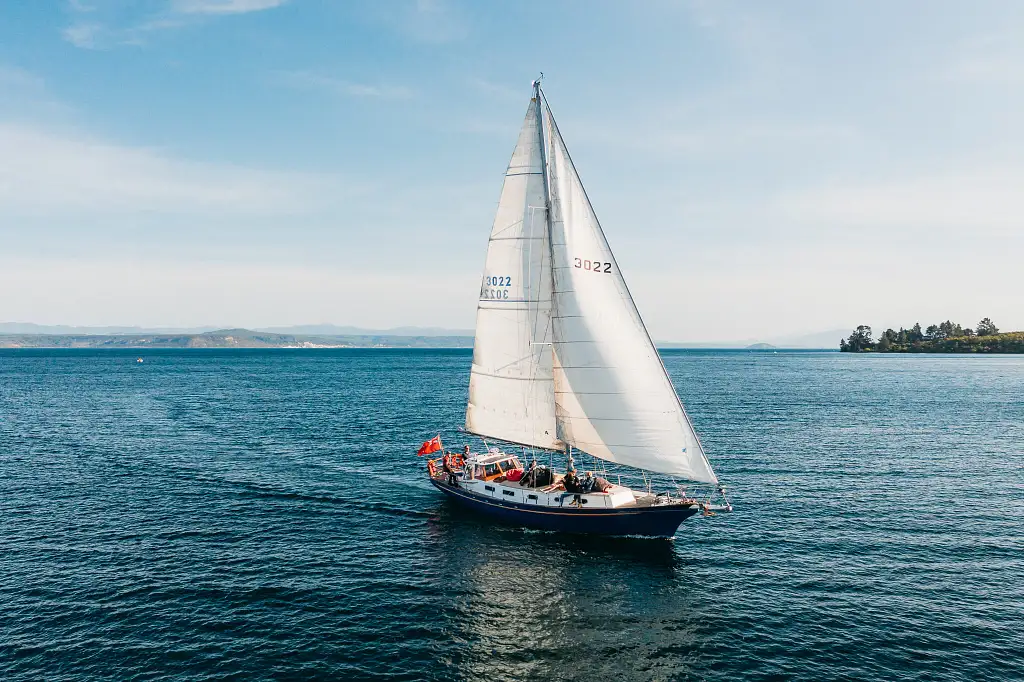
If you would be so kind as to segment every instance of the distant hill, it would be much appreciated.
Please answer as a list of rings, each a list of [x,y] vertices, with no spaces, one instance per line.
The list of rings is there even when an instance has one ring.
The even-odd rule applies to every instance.
[[[123,334],[0,334],[0,348],[346,348],[390,347],[395,348],[411,348],[472,347],[472,337],[463,336],[323,335],[280,334],[242,329],[225,329],[194,334],[170,333]]]
[[[41,335],[92,335],[149,334],[201,334],[225,329],[225,326],[171,327],[44,325],[17,322],[0,322],[0,334]],[[381,330],[329,324],[258,327],[251,331],[290,335],[363,336],[473,336],[473,330],[407,326]]]
[[[128,334],[153,334],[157,333],[176,334],[196,334],[218,330],[215,326],[189,328],[161,327],[151,328],[135,326],[80,326],[58,325],[41,325],[30,323],[7,322],[0,324],[0,334],[55,335],[105,335]]]
[[[750,350],[776,350],[778,347],[768,343],[756,343],[745,347]]]
[[[341,326],[330,324],[318,324],[314,325],[299,325],[256,328],[256,331],[285,334],[297,334],[339,336],[463,336],[474,336],[474,330],[427,327],[405,326],[379,330],[348,326]]]

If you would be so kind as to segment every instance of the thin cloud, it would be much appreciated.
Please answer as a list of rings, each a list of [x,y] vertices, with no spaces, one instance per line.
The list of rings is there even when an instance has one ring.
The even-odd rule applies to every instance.
[[[101,24],[95,23],[81,23],[74,24],[62,30],[62,37],[68,42],[77,47],[84,49],[96,49],[99,45],[101,39],[107,31]]]
[[[222,164],[211,164],[178,159],[153,149],[124,146],[71,133],[50,131],[29,125],[0,123],[0,215],[57,215],[84,211],[101,215],[140,211],[180,214],[293,214],[308,211],[338,189],[329,178],[305,174],[276,172]]]
[[[465,16],[450,3],[444,0],[404,0],[392,2],[381,2],[369,5],[371,20],[384,26],[416,42],[439,45],[465,39],[469,34],[469,25]]]
[[[928,176],[893,180],[879,184],[837,186],[806,190],[778,198],[775,206],[785,215],[797,220],[835,226],[886,229],[890,228],[917,229],[936,235],[936,230],[975,234],[1004,235],[1019,234],[1024,228],[1024,196],[1019,189],[1024,183],[1024,176],[1019,169],[1002,169],[995,168],[942,176]]]
[[[167,10],[150,16],[146,19],[129,23],[111,20],[109,16],[102,22],[96,7],[84,5],[79,2],[73,2],[68,6],[76,14],[89,14],[89,21],[78,21],[60,31],[64,40],[81,49],[102,50],[126,45],[135,46],[144,45],[152,34],[197,24],[210,16],[238,15],[272,9],[286,4],[289,0],[175,0]]]
[[[64,39],[80,49],[104,50],[119,46],[141,46],[146,44],[149,35],[153,33],[181,27],[187,24],[185,20],[167,17],[150,20],[137,25],[122,29],[114,29],[98,23],[86,23],[76,24],[66,28],[62,32]]]
[[[308,323],[314,319],[374,328],[388,328],[397,318],[409,325],[433,326],[439,316],[471,328],[477,274],[439,271],[426,278],[415,272],[383,272],[370,268],[283,262],[277,257],[251,263],[204,257],[170,259],[153,257],[115,258],[104,256],[65,258],[10,257],[0,252],[0,290],[20,292],[18,296],[0,297],[0,320],[25,319],[47,323],[84,323],[129,320],[133,326],[242,326],[251,328]]]
[[[1024,39],[1024,33],[1008,31],[977,36],[962,43],[951,60],[939,73],[940,80],[951,82],[996,85],[1015,85],[1024,83],[1024,50],[1021,46]]]
[[[45,83],[42,78],[30,72],[20,68],[0,64],[0,88],[6,90],[10,88],[40,92],[45,91]]]
[[[469,78],[467,82],[469,86],[481,93],[500,99],[524,99],[526,95],[531,91],[526,87],[515,88],[505,84],[497,83],[481,78]]]
[[[216,15],[239,14],[262,11],[285,5],[290,0],[178,0],[173,5],[174,11],[185,14],[209,14]]]
[[[373,84],[359,83],[335,78],[307,71],[278,72],[278,75],[285,84],[296,88],[321,91],[335,96],[392,100],[406,100],[414,97],[415,92],[408,87],[383,84]]]

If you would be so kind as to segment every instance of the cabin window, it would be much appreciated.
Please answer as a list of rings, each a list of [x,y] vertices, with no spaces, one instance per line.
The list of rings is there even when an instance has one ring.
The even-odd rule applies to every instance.
[[[494,492],[495,490],[496,489],[492,486],[485,486],[485,490],[490,492]]]
[[[510,496],[514,496],[516,492],[508,490],[504,490],[503,493],[503,495]]]
[[[534,494],[529,494],[527,499],[536,500],[538,499],[538,496]]]

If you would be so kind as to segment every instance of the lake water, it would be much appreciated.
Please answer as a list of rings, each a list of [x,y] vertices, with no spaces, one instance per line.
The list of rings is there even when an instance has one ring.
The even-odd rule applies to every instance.
[[[685,521],[674,542],[577,538],[497,526],[467,518],[427,484],[415,448],[436,433],[456,445],[471,361],[468,350],[371,350],[177,351],[114,351],[0,351],[0,678],[7,680],[291,679],[640,680],[828,679],[989,680],[1024,679],[1024,356],[878,356],[792,352],[667,351],[664,359],[717,471],[730,490],[735,512]]]

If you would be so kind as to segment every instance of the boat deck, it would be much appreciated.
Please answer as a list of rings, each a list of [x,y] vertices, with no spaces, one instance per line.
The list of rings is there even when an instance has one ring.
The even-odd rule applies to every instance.
[[[653,495],[645,491],[635,491],[625,486],[613,484],[605,491],[595,491],[584,493],[575,493],[566,491],[563,484],[564,474],[555,475],[553,483],[540,487],[523,486],[514,481],[502,480],[502,476],[490,476],[482,478],[467,478],[461,470],[458,475],[456,487],[468,493],[508,503],[550,508],[611,509],[644,508],[658,507],[666,505],[696,505],[698,500],[687,498],[676,498],[665,495]],[[432,463],[429,467],[431,478],[440,483],[447,483],[448,475]]]

